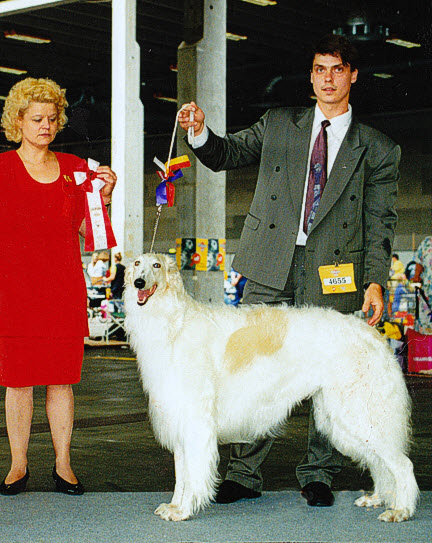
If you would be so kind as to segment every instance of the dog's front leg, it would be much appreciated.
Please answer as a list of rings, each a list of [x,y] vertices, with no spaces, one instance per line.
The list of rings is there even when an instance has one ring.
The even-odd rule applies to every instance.
[[[185,476],[184,471],[184,456],[183,447],[177,447],[174,452],[175,472],[175,487],[173,496],[170,504],[163,503],[155,510],[155,514],[159,515],[166,520],[185,520],[180,518],[170,518],[174,516],[179,517],[179,505],[181,502],[183,496],[185,483],[184,480]]]
[[[182,498],[184,493],[185,481],[185,475],[184,471],[185,467],[184,462],[184,452],[182,447],[178,447],[174,453],[175,469],[175,487],[173,497],[171,503],[175,505],[181,504]]]
[[[155,513],[159,515],[166,520],[178,521],[187,519],[203,507],[209,504],[214,496],[217,479],[217,466],[219,458],[216,437],[208,429],[202,427],[200,432],[192,432],[188,439],[178,451],[177,447],[175,453],[176,471],[176,486],[171,504],[163,504],[156,509]]]

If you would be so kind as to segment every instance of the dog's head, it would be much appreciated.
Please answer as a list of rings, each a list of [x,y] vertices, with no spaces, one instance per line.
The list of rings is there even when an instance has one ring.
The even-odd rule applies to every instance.
[[[128,292],[135,292],[138,305],[145,305],[152,296],[158,297],[170,290],[177,294],[183,291],[183,284],[176,262],[170,257],[166,255],[150,253],[141,255],[127,267],[125,275],[125,284]]]

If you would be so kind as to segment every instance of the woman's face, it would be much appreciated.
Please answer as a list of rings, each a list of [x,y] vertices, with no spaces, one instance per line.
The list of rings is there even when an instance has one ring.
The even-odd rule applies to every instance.
[[[31,102],[28,108],[18,120],[18,125],[22,132],[22,140],[35,146],[40,148],[49,145],[54,139],[58,130],[58,115],[56,105],[52,103],[47,103]]]

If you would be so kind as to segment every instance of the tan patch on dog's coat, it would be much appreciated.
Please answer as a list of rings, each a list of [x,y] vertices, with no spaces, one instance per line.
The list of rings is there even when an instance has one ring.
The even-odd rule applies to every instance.
[[[286,315],[279,311],[269,312],[268,307],[252,311],[247,317],[247,322],[245,326],[237,330],[229,337],[225,351],[225,360],[229,371],[235,372],[251,364],[256,356],[271,356],[281,349],[287,334],[288,322]]]

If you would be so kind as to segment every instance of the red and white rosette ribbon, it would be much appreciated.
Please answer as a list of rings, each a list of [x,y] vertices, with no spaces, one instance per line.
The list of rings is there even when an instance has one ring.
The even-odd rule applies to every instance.
[[[98,162],[89,158],[87,163],[84,159],[79,167],[79,171],[74,171],[74,177],[77,185],[86,192],[86,208],[85,213],[86,227],[85,250],[89,252],[104,249],[109,249],[116,246],[116,241],[108,214],[100,190],[106,184],[103,180],[97,177]]]

